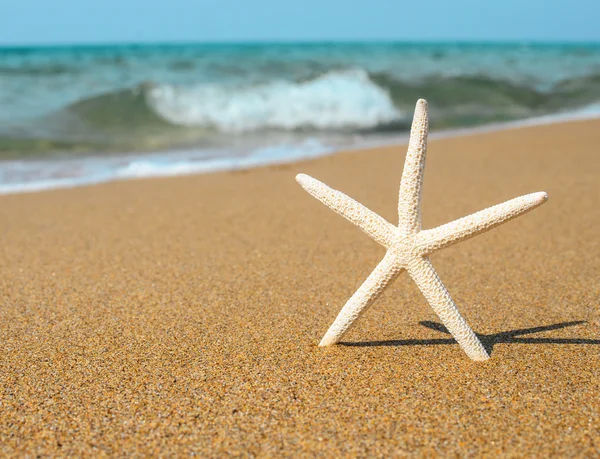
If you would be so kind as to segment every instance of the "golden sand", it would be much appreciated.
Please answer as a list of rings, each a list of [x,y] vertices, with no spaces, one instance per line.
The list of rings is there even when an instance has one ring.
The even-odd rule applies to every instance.
[[[423,200],[424,228],[432,227],[522,194],[547,190],[550,201],[526,216],[432,256],[434,265],[466,319],[493,352],[488,363],[472,363],[440,327],[439,321],[409,278],[401,276],[345,337],[345,344],[325,349],[316,346],[342,306],[384,254],[383,248],[305,193],[293,178],[303,171],[348,194],[394,223],[405,146],[339,154],[309,162],[242,172],[116,183],[66,190],[0,197],[0,456],[164,456],[197,453],[200,457],[242,456],[497,456],[599,456],[600,448],[600,122],[589,121],[430,141]]]

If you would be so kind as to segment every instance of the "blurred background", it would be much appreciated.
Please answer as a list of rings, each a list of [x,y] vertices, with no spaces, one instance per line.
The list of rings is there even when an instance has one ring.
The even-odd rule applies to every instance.
[[[595,1],[434,1],[426,2],[309,0],[291,4],[274,0],[204,2],[198,1],[107,0],[100,2],[24,0],[0,5],[0,194],[139,177],[169,175],[240,168],[312,157],[343,149],[397,142],[405,139],[416,99],[425,97],[430,103],[433,130],[451,135],[454,130],[509,123],[528,123],[600,116],[600,2]]]

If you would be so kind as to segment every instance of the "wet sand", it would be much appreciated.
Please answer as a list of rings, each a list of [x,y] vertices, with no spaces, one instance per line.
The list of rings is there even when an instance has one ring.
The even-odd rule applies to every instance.
[[[238,172],[114,183],[82,188],[0,197],[0,455],[5,456],[160,456],[196,454],[202,457],[243,456],[276,457],[531,456],[593,457],[600,454],[600,121],[586,121],[430,141],[423,197],[423,228],[429,228],[534,190],[548,192],[550,201],[523,217],[432,256],[433,263],[462,313],[493,354],[487,363],[471,362],[443,329],[415,285],[403,274],[360,320],[341,345],[325,349],[316,346],[344,303],[383,256],[385,249],[304,192],[293,178],[298,171],[308,173],[357,199],[394,223],[405,146],[344,153],[303,163]]]

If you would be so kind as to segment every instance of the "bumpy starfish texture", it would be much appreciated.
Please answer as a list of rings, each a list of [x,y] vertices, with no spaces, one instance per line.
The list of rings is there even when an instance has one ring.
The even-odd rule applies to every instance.
[[[346,195],[305,174],[297,175],[296,180],[309,193],[324,204],[353,223],[388,250],[386,255],[346,304],[326,333],[319,345],[326,346],[338,343],[342,337],[384,290],[405,270],[411,277],[448,330],[471,359],[478,361],[488,360],[489,356],[481,342],[460,314],[450,295],[438,276],[428,257],[431,253],[480,234],[523,214],[544,203],[548,198],[546,192],[538,192],[519,197],[430,230],[421,230],[420,204],[427,145],[428,125],[427,102],[421,99],[417,102],[411,130],[407,154],[401,181],[398,206],[399,222],[397,227]]]

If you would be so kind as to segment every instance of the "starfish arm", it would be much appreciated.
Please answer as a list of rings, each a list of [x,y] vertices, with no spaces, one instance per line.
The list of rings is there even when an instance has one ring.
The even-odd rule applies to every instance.
[[[470,215],[436,228],[420,232],[417,238],[417,244],[422,254],[427,255],[433,252],[472,237],[478,234],[489,230],[507,221],[522,215],[547,201],[548,195],[544,192],[537,192],[516,198]]]
[[[295,179],[307,192],[327,206],[357,226],[376,241],[387,248],[391,245],[396,228],[383,218],[356,201],[344,194],[305,174],[298,174]]]
[[[413,119],[406,158],[402,175],[400,187],[398,208],[399,220],[399,228],[405,234],[414,234],[421,230],[420,202],[427,147],[428,123],[427,101],[421,99],[417,101]]]
[[[445,326],[462,348],[472,360],[479,361],[487,360],[490,357],[478,338],[460,314],[454,302],[427,257],[417,257],[409,262],[407,269],[409,274],[423,294],[428,302]]]
[[[396,279],[403,269],[396,264],[394,255],[389,251],[382,260],[349,300],[346,303],[320,342],[319,346],[327,346],[338,343],[344,334],[349,330],[352,325],[368,308],[385,289],[391,283]]]

